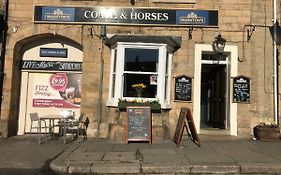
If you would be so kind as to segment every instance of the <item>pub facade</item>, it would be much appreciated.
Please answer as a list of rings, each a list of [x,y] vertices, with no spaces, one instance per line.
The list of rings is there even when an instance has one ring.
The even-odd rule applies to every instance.
[[[1,137],[29,134],[30,121],[29,113],[38,111],[39,115],[57,114],[63,109],[72,109],[76,116],[82,115],[90,120],[87,132],[89,138],[107,138],[116,142],[125,142],[128,129],[127,106],[149,106],[151,110],[151,131],[152,142],[161,142],[173,138],[181,108],[186,107],[191,110],[195,126],[199,134],[250,137],[253,133],[253,127],[261,121],[276,122],[279,118],[274,118],[275,106],[274,86],[275,80],[274,68],[275,64],[274,44],[271,34],[274,16],[273,11],[279,14],[279,8],[275,7],[271,0],[258,1],[242,0],[231,1],[169,0],[69,1],[32,1],[8,0],[8,22],[6,50],[4,61],[4,75],[1,106],[0,127]],[[280,19],[277,15],[276,22]]]

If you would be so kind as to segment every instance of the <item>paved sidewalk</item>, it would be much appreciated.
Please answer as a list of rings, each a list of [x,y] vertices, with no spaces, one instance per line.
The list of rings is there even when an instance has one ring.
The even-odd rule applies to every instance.
[[[49,164],[53,170],[60,173],[95,174],[281,174],[281,140],[268,142],[256,141],[248,139],[240,139],[236,137],[214,136],[206,136],[200,135],[201,147],[199,147],[187,139],[183,139],[178,148],[173,142],[157,143],[130,143],[127,145],[124,143],[112,143],[106,140],[100,140],[90,139],[84,142],[72,144],[67,150],[53,161]]]
[[[29,142],[29,136],[18,136],[7,139],[0,139],[0,174],[3,175],[35,175],[74,174],[163,174],[167,175],[180,174],[274,174],[281,174],[281,140],[266,142],[227,136],[211,136],[199,135],[201,143],[201,147],[199,147],[185,137],[178,148],[172,141],[162,143],[130,143],[127,145],[124,143],[113,143],[108,140],[96,139],[89,139],[85,141],[78,140],[65,145],[56,140],[45,144],[40,145],[34,141]]]

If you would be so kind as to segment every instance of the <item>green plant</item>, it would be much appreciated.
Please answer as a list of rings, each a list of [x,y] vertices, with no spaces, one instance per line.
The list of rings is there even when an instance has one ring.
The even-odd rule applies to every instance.
[[[133,100],[127,99],[121,99],[120,97],[119,102],[120,103],[131,103],[146,104],[160,104],[158,99],[154,100],[150,100],[139,98],[131,99]]]
[[[266,121],[268,122],[260,121],[258,125],[256,125],[257,127],[268,128],[278,128],[278,125],[275,123],[270,122]]]

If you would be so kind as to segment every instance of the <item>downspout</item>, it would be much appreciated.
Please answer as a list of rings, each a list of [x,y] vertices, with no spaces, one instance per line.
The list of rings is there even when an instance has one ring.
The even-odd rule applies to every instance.
[[[273,0],[273,32],[274,30],[273,39],[273,52],[274,75],[274,119],[275,123],[279,126],[279,113],[278,109],[279,105],[278,98],[278,64],[277,45],[276,41],[277,37],[277,24],[276,26],[277,18],[277,14],[276,10],[277,8],[277,4],[276,0]]]
[[[4,7],[4,12],[3,21],[4,27],[3,25],[2,40],[1,52],[0,59],[0,113],[1,115],[1,110],[3,94],[2,95],[3,89],[4,71],[5,57],[6,49],[6,45],[7,39],[6,41],[7,36],[8,24],[7,26],[8,20],[8,0],[5,0]]]
[[[99,86],[99,90],[98,107],[98,138],[100,135],[100,127],[102,115],[102,102],[103,86],[103,82],[104,66],[103,52],[104,46],[104,40],[106,36],[106,27],[102,25],[100,29],[101,30],[100,32],[101,46],[100,53],[101,51],[100,58],[100,69]]]

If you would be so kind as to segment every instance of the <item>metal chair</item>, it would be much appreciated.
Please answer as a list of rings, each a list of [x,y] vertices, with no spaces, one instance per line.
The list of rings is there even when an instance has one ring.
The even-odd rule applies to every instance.
[[[47,132],[51,129],[50,128],[47,124],[45,120],[41,119],[40,118],[38,114],[39,113],[33,112],[35,113],[30,113],[30,117],[31,123],[30,130],[29,135],[30,133],[30,140],[31,138],[32,130],[36,129],[36,134],[38,138],[39,132],[40,134],[43,128],[45,130],[44,134],[50,134]],[[41,138],[39,138],[39,144],[41,144],[40,141]]]
[[[76,136],[76,138],[79,134],[79,121],[77,120],[75,120],[75,116],[73,111],[71,110],[62,110],[60,113],[61,117],[62,117],[58,124],[60,125],[60,135],[61,139],[65,145],[67,142],[67,135],[70,134],[71,136],[71,140],[74,140],[74,136]]]
[[[84,114],[81,114],[78,120],[79,124],[78,132],[78,136],[81,135],[83,135],[83,139],[87,139],[87,130],[89,123],[89,119],[88,117],[84,119]]]

